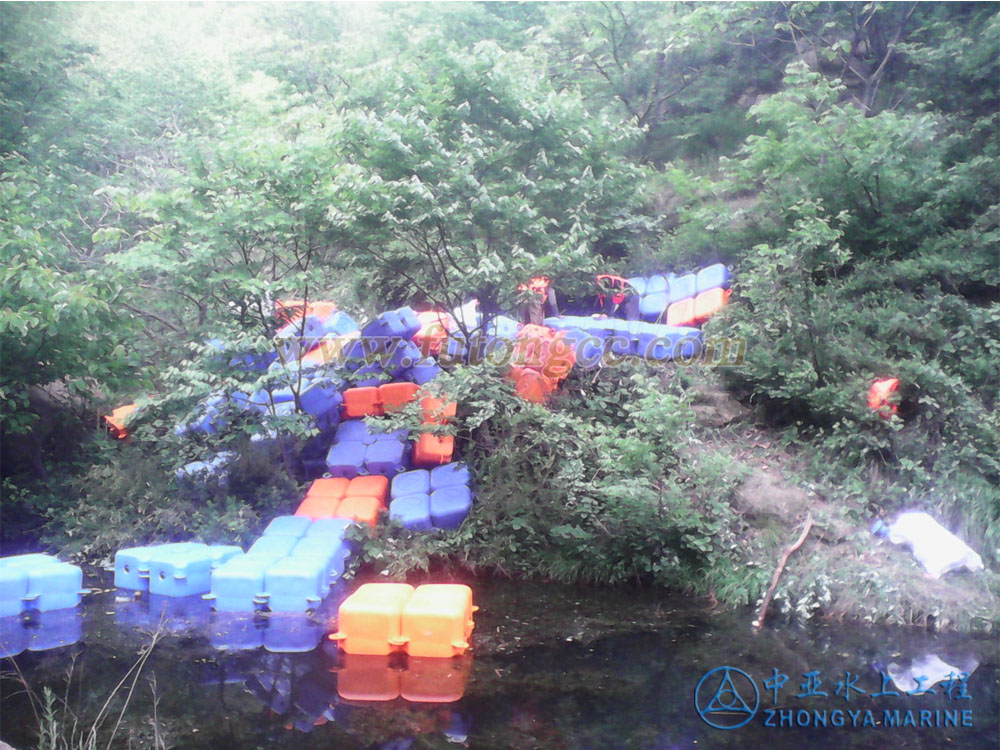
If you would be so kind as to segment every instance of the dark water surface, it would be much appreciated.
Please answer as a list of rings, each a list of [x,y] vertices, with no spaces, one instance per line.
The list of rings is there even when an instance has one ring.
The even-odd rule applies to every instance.
[[[656,594],[480,580],[472,583],[478,605],[473,655],[459,660],[418,660],[342,657],[323,638],[338,601],[317,616],[252,618],[212,615],[202,600],[127,600],[107,591],[90,596],[79,609],[45,614],[25,626],[10,617],[0,621],[2,643],[17,656],[1,660],[0,737],[19,750],[38,747],[39,707],[46,685],[53,691],[52,715],[66,731],[75,724],[79,736],[94,723],[109,696],[126,675],[122,688],[107,707],[96,747],[249,748],[377,748],[388,750],[415,748],[675,749],[680,748],[989,748],[1000,747],[1000,657],[997,639],[850,624],[779,628],[752,635],[749,614],[714,613],[704,601]],[[955,679],[934,684],[934,694],[905,695],[930,682],[953,667]],[[130,687],[131,699],[112,741],[111,736]],[[159,632],[137,678],[134,666]],[[107,587],[111,578],[101,572],[88,584]],[[775,695],[774,672],[788,677]]]

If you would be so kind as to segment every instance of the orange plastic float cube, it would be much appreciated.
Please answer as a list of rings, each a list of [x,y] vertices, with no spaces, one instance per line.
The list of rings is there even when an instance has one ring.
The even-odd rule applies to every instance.
[[[419,389],[418,385],[414,383],[393,382],[378,386],[379,396],[383,411],[387,413],[401,409],[404,405],[413,401]]]
[[[379,388],[373,386],[346,389],[343,393],[343,414],[349,418],[358,418],[368,416],[381,416],[383,412],[379,396]]]
[[[336,499],[341,499],[347,494],[352,481],[341,477],[335,477],[333,478],[320,478],[313,481],[306,493],[306,497],[314,496],[321,497],[332,497]]]
[[[523,398],[534,403],[543,403],[554,389],[552,382],[540,372],[528,368],[512,367],[508,376],[514,381],[516,393]]]
[[[413,340],[421,349],[424,356],[431,354],[438,355],[444,342],[447,338],[450,330],[454,327],[454,319],[450,314],[436,311],[417,312],[417,317],[421,325],[420,329]]]
[[[342,363],[344,355],[344,349],[347,344],[361,335],[356,331],[348,334],[333,336],[325,336],[318,340],[317,345],[301,358],[302,366],[306,368],[334,363]]]
[[[138,405],[134,403],[121,406],[113,410],[111,414],[103,417],[112,436],[118,439],[124,439],[129,437],[124,425],[127,418],[137,410]]]
[[[342,500],[337,509],[335,517],[351,519],[355,521],[369,524],[372,528],[376,527],[379,513],[383,504],[377,497],[353,496],[349,495]]]
[[[544,342],[542,353],[543,364],[540,371],[555,384],[567,378],[576,360],[576,352],[572,344],[566,340],[564,332],[560,332],[549,341]]]
[[[337,686],[338,694],[342,700],[353,701],[391,701],[399,697],[401,677],[399,671],[390,667],[388,655],[345,654],[342,665],[337,671]]]
[[[399,674],[399,692],[404,699],[413,702],[448,703],[460,700],[463,696],[471,670],[472,661],[471,657],[448,659],[409,657],[407,670]]]
[[[296,516],[301,516],[310,518],[314,520],[324,518],[332,518],[337,517],[337,512],[343,499],[330,496],[317,495],[313,496],[307,495],[299,505],[294,514]]]
[[[468,642],[474,626],[473,613],[476,609],[473,605],[471,588],[460,584],[429,584],[419,586],[403,608],[401,626],[401,642],[405,643],[408,654],[412,657],[438,657],[445,658],[463,654],[470,647]]]
[[[695,318],[698,322],[702,322],[721,310],[727,303],[731,291],[720,288],[714,288],[700,293],[695,299]]]
[[[314,481],[307,491],[305,497],[294,514],[315,519],[336,517],[336,513],[341,501],[347,492],[350,482],[344,478],[322,478]]]
[[[446,424],[450,419],[455,417],[457,413],[457,402],[446,402],[442,399],[434,397],[426,397],[421,400],[421,407],[423,414],[423,422],[426,424]]]
[[[417,468],[426,468],[440,465],[451,462],[454,447],[454,436],[439,436],[424,432],[419,438],[413,449],[412,462]]]
[[[359,476],[349,480],[345,495],[347,497],[373,497],[379,500],[382,507],[385,507],[389,489],[389,478],[384,476],[376,475]]]
[[[688,298],[672,303],[667,310],[666,326],[691,326],[695,321],[695,302],[693,298]]]
[[[302,299],[283,299],[275,301],[275,317],[281,322],[287,323],[300,318],[304,315],[313,315],[324,320],[337,310],[336,304],[328,301],[314,301],[306,305]]]
[[[337,643],[346,654],[375,655],[387,655],[398,649],[400,643],[402,615],[404,607],[415,591],[409,584],[391,583],[363,584],[340,605],[338,616],[338,631],[328,637]]]

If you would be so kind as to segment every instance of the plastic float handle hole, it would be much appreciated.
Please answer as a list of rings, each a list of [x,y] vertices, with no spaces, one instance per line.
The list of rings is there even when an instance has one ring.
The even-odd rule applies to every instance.
[[[165,580],[166,577],[163,571],[160,571],[159,576],[160,580]]]

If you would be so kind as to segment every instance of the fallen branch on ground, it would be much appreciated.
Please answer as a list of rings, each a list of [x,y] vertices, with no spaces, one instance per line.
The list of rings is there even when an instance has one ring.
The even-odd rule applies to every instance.
[[[813,525],[813,519],[810,513],[806,519],[801,533],[796,542],[786,549],[781,558],[758,610],[756,619],[751,623],[754,630],[759,631],[763,626],[767,611],[780,578],[791,554],[801,547]]]

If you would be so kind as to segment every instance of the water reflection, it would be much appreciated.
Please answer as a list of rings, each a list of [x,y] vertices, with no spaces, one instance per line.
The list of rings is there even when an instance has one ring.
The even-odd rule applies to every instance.
[[[13,657],[25,651],[46,651],[72,645],[80,641],[83,635],[83,615],[78,609],[63,609],[43,612],[36,611],[28,615],[0,618],[0,657]]]
[[[953,663],[944,662],[937,654],[926,653],[899,664],[891,661],[883,671],[890,676],[894,685],[898,690],[909,693],[929,689],[937,684],[960,679],[966,682],[979,665],[977,658],[967,654],[954,658],[949,657]]]

